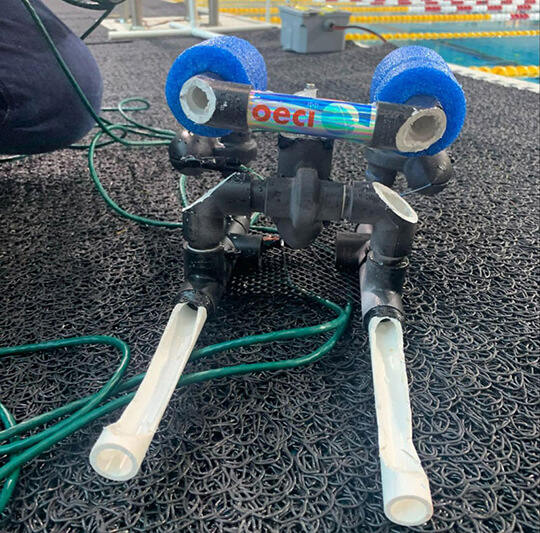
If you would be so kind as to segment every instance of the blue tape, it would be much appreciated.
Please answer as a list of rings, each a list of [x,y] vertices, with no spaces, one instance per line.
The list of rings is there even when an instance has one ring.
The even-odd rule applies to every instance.
[[[419,46],[409,46],[396,49],[385,57],[376,68],[372,81],[370,96],[372,102],[379,101],[404,104],[412,97],[420,95],[430,95],[438,100],[447,117],[447,126],[443,137],[428,149],[424,151],[412,154],[405,154],[415,156],[427,154],[432,155],[439,152],[449,146],[458,136],[463,126],[466,114],[466,99],[461,86],[444,60],[435,51]]]
[[[229,134],[231,130],[219,129],[196,124],[187,118],[182,110],[179,99],[181,88],[186,81],[196,75],[206,73],[212,73],[227,81],[252,85],[255,90],[267,90],[267,72],[263,57],[255,47],[245,40],[231,36],[221,36],[203,42],[188,49],[178,56],[171,67],[166,82],[165,91],[168,104],[177,121],[190,131],[196,134],[208,137],[219,137]]]

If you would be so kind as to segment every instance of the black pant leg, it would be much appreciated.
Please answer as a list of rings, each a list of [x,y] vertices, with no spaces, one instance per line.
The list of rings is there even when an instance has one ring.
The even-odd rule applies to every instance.
[[[1,0],[0,21],[0,154],[26,154],[46,152],[66,147],[83,137],[94,126],[94,120],[85,108],[57,62],[44,38],[20,0]],[[95,110],[99,113],[103,86],[98,66],[86,45],[39,0],[31,0],[33,5],[67,64]]]

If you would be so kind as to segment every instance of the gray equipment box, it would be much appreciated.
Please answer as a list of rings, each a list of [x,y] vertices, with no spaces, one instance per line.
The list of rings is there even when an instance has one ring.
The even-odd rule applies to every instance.
[[[300,53],[314,53],[343,51],[345,47],[345,30],[330,30],[332,23],[337,26],[344,26],[348,25],[351,13],[335,9],[307,7],[309,8],[280,6],[280,15],[282,23],[281,36],[281,44],[284,50],[288,50]]]

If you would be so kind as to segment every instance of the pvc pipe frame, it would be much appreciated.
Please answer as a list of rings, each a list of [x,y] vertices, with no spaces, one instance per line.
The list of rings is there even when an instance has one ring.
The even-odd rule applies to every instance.
[[[293,95],[252,90],[249,85],[238,84],[215,79],[210,75],[196,75],[185,82],[181,88],[179,97],[182,109],[188,119],[197,124],[237,131],[245,131],[249,129],[340,139],[405,152],[419,152],[429,148],[445,134],[447,122],[446,115],[442,109],[435,104],[428,106],[402,105],[379,102],[367,104],[324,99],[301,95]]]
[[[194,308],[182,302],[174,308],[146,374],[133,399],[126,408],[118,421],[104,428],[90,453],[90,463],[97,473],[109,479],[119,481],[129,480],[137,474],[166,408],[199,336],[208,314],[205,307]]]
[[[388,519],[400,525],[411,526],[422,524],[429,520],[433,512],[429,482],[420,462],[412,440],[411,412],[403,346],[403,334],[398,312],[391,315],[401,297],[400,275],[386,271],[393,266],[401,272],[401,265],[394,265],[396,259],[408,254],[418,217],[410,205],[395,192],[381,184],[357,183],[351,188],[321,179],[321,196],[330,206],[320,207],[317,212],[326,214],[325,220],[345,218],[356,222],[367,221],[373,225],[372,252],[377,254],[377,262],[371,262],[383,272],[375,271],[375,278],[364,281],[369,287],[362,287],[362,305],[369,335],[379,439],[379,446],[384,509]],[[255,209],[274,218],[276,214],[282,217],[291,211],[289,199],[301,195],[292,193],[295,182],[288,178],[269,178],[263,183],[251,178],[243,179],[237,176],[236,180],[228,178],[184,210],[184,236],[191,246],[212,247],[223,238],[225,215],[247,215]],[[365,293],[375,286],[383,290],[372,297]],[[272,191],[279,189],[280,193],[277,203],[273,201]],[[203,257],[209,251],[192,249],[192,253],[199,252]],[[386,260],[390,262],[386,269],[378,262]],[[385,285],[385,274],[389,276],[390,285]]]
[[[283,94],[259,91],[250,91],[247,115],[247,121],[249,129],[263,129],[269,131],[336,138],[366,144],[372,139],[377,115],[377,104],[360,104],[349,102],[322,99],[305,96]]]
[[[109,31],[108,36],[109,40],[119,40],[139,38],[171,37],[178,36],[190,36],[208,39],[228,33],[234,33],[246,31],[251,31],[273,29],[278,27],[274,24],[261,23],[255,24],[247,24],[235,26],[219,26],[202,28],[197,26],[193,27],[183,24],[171,22],[169,25],[170,29],[140,30]]]
[[[379,450],[385,515],[395,523],[406,526],[415,526],[427,522],[433,514],[433,508],[428,478],[423,469],[412,441],[412,427],[410,403],[403,347],[403,334],[400,321],[393,318],[377,316],[370,320],[368,327],[371,355],[379,439]]]
[[[193,29],[198,26],[198,16],[197,5],[196,0],[188,0],[188,8],[190,25],[191,29]]]

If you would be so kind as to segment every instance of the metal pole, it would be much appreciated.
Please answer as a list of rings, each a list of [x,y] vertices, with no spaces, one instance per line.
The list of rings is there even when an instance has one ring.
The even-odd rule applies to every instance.
[[[271,17],[271,0],[265,0],[265,21],[268,23],[270,23]]]
[[[120,16],[124,23],[128,23],[131,17],[130,8],[128,2],[125,2],[122,4],[117,8],[119,12],[119,16]]]
[[[189,16],[190,26],[193,28],[198,26],[198,16],[196,0],[188,0],[188,4]]]
[[[131,24],[132,29],[139,28],[143,28],[142,4],[142,0],[130,0],[131,18],[132,26]]]
[[[219,25],[219,0],[208,0],[209,25],[209,26],[213,27]]]

